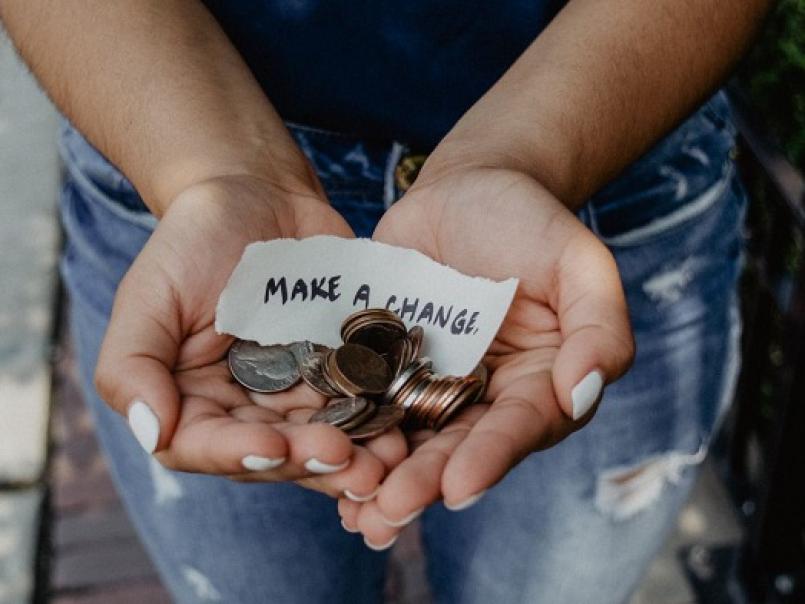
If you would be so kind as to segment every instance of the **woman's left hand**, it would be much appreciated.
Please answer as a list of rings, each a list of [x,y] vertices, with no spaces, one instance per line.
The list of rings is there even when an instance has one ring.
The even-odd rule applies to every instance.
[[[521,279],[515,299],[485,359],[491,374],[486,402],[471,406],[439,432],[424,431],[410,435],[412,454],[389,473],[374,500],[364,504],[341,498],[338,505],[345,527],[363,532],[367,543],[377,548],[391,544],[402,527],[428,505],[442,499],[449,508],[459,509],[473,502],[528,454],[555,444],[590,421],[604,385],[620,377],[632,363],[634,346],[623,292],[615,262],[608,250],[569,210],[527,174],[508,170],[477,167],[453,170],[428,180],[424,173],[411,190],[385,214],[375,232],[376,240],[417,250],[464,273],[498,280],[514,276]]]

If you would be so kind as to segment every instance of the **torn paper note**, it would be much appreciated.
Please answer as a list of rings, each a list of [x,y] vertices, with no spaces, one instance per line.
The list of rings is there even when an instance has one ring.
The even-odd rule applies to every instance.
[[[500,282],[464,275],[414,250],[400,248],[366,239],[346,239],[329,236],[318,236],[302,240],[284,239],[255,243],[248,246],[219,299],[216,317],[216,331],[265,344],[308,340],[334,347],[341,345],[340,325],[351,312],[368,308],[387,308],[397,313],[408,326],[421,325],[425,331],[423,355],[431,358],[437,372],[459,376],[469,373],[482,358],[494,337],[512,301],[517,285],[515,278]]]

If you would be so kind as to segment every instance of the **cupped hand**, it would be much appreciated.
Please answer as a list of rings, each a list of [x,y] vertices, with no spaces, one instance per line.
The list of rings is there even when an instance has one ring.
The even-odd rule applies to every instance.
[[[354,236],[345,221],[317,194],[292,193],[256,177],[237,176],[212,179],[187,189],[174,200],[119,286],[95,374],[98,392],[115,410],[127,416],[137,439],[167,467],[182,471],[224,475],[239,480],[296,480],[304,485],[339,497],[346,492],[358,499],[373,492],[389,468],[406,456],[406,444],[399,431],[382,436],[363,447],[355,447],[340,430],[324,424],[305,424],[310,415],[324,404],[324,398],[302,384],[280,394],[251,396],[232,379],[224,359],[233,338],[215,333],[215,308],[220,294],[247,244],[255,241],[329,234],[345,237]]]
[[[521,280],[512,305],[484,361],[491,371],[486,403],[469,407],[439,433],[421,432],[411,436],[412,454],[387,475],[374,502],[360,504],[342,499],[338,505],[345,526],[363,532],[368,543],[377,547],[391,543],[400,529],[429,504],[442,498],[447,506],[456,510],[471,504],[529,453],[552,446],[591,419],[605,383],[618,379],[629,367],[635,350],[617,267],[605,246],[567,209],[532,178],[519,172],[490,168],[456,169],[429,180],[424,172],[414,187],[383,217],[375,232],[374,239],[417,250],[466,274],[497,279],[517,277]]]

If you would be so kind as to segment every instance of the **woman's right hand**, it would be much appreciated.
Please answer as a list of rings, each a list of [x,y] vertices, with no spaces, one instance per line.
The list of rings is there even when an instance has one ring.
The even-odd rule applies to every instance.
[[[251,396],[231,378],[225,358],[233,337],[215,333],[215,310],[219,295],[248,243],[279,238],[301,238],[321,234],[354,237],[348,224],[319,194],[283,190],[270,182],[253,176],[218,177],[189,187],[174,199],[155,231],[120,284],[96,370],[95,381],[98,392],[115,410],[127,417],[140,444],[166,467],[181,471],[222,475],[245,481],[295,481],[334,496],[366,497],[374,492],[390,468],[401,462],[407,453],[405,441],[398,429],[361,446],[354,446],[346,435],[330,425],[304,423],[326,400],[303,384],[276,395]]]

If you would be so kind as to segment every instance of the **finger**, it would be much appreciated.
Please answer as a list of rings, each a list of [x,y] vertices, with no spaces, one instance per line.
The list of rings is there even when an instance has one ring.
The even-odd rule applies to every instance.
[[[485,491],[503,478],[507,472],[532,451],[546,447],[556,442],[573,430],[574,425],[557,406],[554,400],[549,371],[522,376],[509,384],[487,411],[475,424],[453,453],[444,470],[441,488],[446,507],[455,510],[464,509],[476,501]],[[545,400],[544,404],[536,404],[539,399]]]
[[[469,431],[471,426],[484,411],[481,405],[469,409],[440,432],[422,444],[387,476],[378,493],[376,500],[381,515],[386,525],[398,527],[406,525],[423,511],[425,506],[442,498],[441,481],[443,471],[451,455]]]
[[[396,541],[401,531],[408,523],[397,526],[392,526],[388,524],[375,500],[374,501],[362,504],[358,514],[356,527],[364,536],[364,543],[371,549],[378,551],[383,551],[389,549]],[[421,512],[421,509],[417,514],[410,519],[409,522],[414,520]]]
[[[171,372],[178,353],[178,343],[181,339],[180,324],[174,299],[168,287],[154,275],[141,275],[136,261],[118,288],[109,324],[100,352],[95,374],[95,386],[100,396],[115,410],[127,417],[135,437],[148,453],[163,449],[169,445],[179,416],[179,395]]]
[[[351,500],[344,497],[338,500],[338,511],[341,518],[342,527],[348,532],[355,533],[359,532],[357,525],[357,520],[359,512],[363,504]]]
[[[299,425],[291,423],[281,423],[277,428],[286,438],[290,446],[290,460],[295,464],[300,465],[312,474],[330,474],[343,470],[349,465],[354,449],[349,437],[340,430],[329,425],[320,423]]]
[[[280,414],[272,410],[251,404],[244,406],[240,406],[228,411],[230,416],[243,422],[247,422],[273,424],[283,423],[286,419]]]
[[[600,242],[591,237],[567,250],[560,260],[557,279],[558,287],[557,311],[563,336],[563,341],[553,368],[553,382],[557,400],[567,416],[576,420],[585,416],[599,399],[604,384],[615,380],[623,374],[631,364],[634,354],[634,342],[629,322],[627,307],[616,265],[612,256]]]
[[[376,495],[382,480],[386,473],[386,468],[380,460],[363,447],[355,447],[351,462],[348,467],[341,471],[330,474],[309,477],[304,480],[303,486],[317,490],[335,498],[345,497],[356,502],[364,502],[372,500]]]
[[[402,462],[408,456],[408,447],[405,436],[399,428],[394,429],[385,433],[378,437],[370,440],[362,445],[383,463],[387,471],[391,470]]]
[[[170,447],[160,455],[160,461],[172,468],[181,471],[231,475],[247,470],[256,471],[273,470],[272,478],[288,480],[315,474],[333,473],[348,467],[353,450],[350,439],[339,430],[324,424],[297,425],[287,422],[265,422],[239,421],[224,411],[217,402],[199,397],[184,399],[182,417]],[[270,410],[264,410],[265,414],[271,414]]]
[[[274,427],[279,424],[257,421],[242,421],[229,415],[216,403],[200,397],[188,397],[183,402],[185,412],[169,448],[156,455],[160,462],[174,470],[197,473],[230,475],[252,470],[266,471],[283,465],[289,457],[289,447],[285,436]]]

